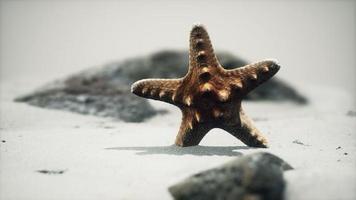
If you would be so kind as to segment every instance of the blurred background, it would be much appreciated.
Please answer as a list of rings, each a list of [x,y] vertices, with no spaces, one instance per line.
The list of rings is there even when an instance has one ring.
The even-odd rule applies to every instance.
[[[356,1],[349,0],[337,1],[330,0],[322,1],[282,1],[278,0],[262,1],[257,0],[247,1],[205,1],[43,1],[1,1],[0,14],[0,56],[1,82],[11,81],[14,85],[31,83],[33,89],[50,81],[89,67],[127,58],[143,55],[162,49],[187,49],[189,32],[193,24],[199,22],[206,26],[210,34],[215,49],[229,51],[251,62],[267,58],[276,58],[280,63],[282,68],[278,75],[294,85],[307,87],[314,85],[324,85],[344,90],[356,97],[356,63],[355,59],[356,45]]]

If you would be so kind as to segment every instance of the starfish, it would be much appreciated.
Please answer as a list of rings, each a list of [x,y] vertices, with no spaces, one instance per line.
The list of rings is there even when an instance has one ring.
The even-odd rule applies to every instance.
[[[230,70],[224,69],[220,64],[215,54],[208,34],[203,25],[194,25],[190,34],[189,65],[188,72],[184,77],[175,79],[146,79],[140,80],[134,83],[131,88],[131,92],[139,96],[151,99],[163,101],[177,106],[182,112],[182,120],[179,131],[176,137],[175,144],[182,147],[198,145],[205,135],[213,128],[220,128],[228,132],[249,146],[256,147],[267,147],[267,140],[258,129],[254,126],[252,121],[245,113],[241,106],[241,102],[246,94],[276,74],[280,67],[274,60],[266,60]]]

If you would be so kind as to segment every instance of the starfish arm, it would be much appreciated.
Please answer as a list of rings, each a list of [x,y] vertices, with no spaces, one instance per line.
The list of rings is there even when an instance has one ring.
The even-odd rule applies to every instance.
[[[189,70],[191,70],[196,67],[210,66],[215,67],[220,66],[216,57],[215,53],[208,34],[204,26],[200,25],[194,25],[191,31],[190,36],[189,62]]]
[[[189,146],[194,146],[199,144],[202,139],[207,133],[210,129],[207,125],[202,124],[198,122],[196,117],[193,110],[191,110],[185,109],[187,110],[182,110],[183,115],[181,125],[178,134],[177,133],[175,144],[178,146],[184,147]]]
[[[225,70],[226,76],[229,77],[233,88],[236,88],[240,90],[244,93],[246,94],[261,84],[268,80],[276,74],[280,68],[280,66],[275,61],[271,60],[267,60],[263,61],[248,65],[235,69],[229,70]]]
[[[177,88],[179,87],[181,83],[181,79],[143,79],[132,84],[131,88],[131,92],[139,96],[156,100],[158,100],[173,104],[174,104],[175,97]]]
[[[267,139],[263,136],[261,132],[254,126],[252,121],[241,109],[240,114],[241,125],[228,125],[223,127],[224,131],[225,130],[240,140],[247,145],[253,147],[261,147],[266,148],[268,145]]]

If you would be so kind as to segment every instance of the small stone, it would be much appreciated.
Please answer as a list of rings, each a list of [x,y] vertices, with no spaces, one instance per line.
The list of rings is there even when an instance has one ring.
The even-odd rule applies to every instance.
[[[305,144],[302,142],[298,140],[295,140],[291,143],[293,143],[305,146],[311,146],[307,144]]]
[[[346,153],[345,151],[344,155],[348,155],[347,151]]]
[[[67,170],[37,170],[38,173],[46,174],[51,175],[56,175],[65,173]]]
[[[6,140],[2,140],[2,143],[6,143]]]
[[[352,117],[356,117],[356,111],[349,110],[351,111],[348,111],[346,115]]]
[[[336,149],[336,150],[341,149],[341,146],[338,146]]]
[[[283,171],[293,169],[290,165],[281,159],[269,153],[261,152],[244,156],[236,159],[220,167],[211,169],[194,175],[183,181],[170,187],[169,190],[175,200],[186,200],[190,199],[201,200],[209,200],[222,199],[231,200],[254,199],[279,200],[283,199],[283,193],[285,186],[285,182],[283,176]]]

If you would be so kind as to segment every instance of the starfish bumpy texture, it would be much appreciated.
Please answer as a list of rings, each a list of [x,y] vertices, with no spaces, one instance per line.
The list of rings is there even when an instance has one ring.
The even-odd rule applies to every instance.
[[[251,119],[246,115],[241,106],[241,102],[244,96],[259,85],[271,78],[279,70],[280,66],[274,60],[266,60],[231,70],[225,70],[218,61],[215,54],[208,34],[205,28],[201,25],[195,25],[192,29],[190,35],[189,66],[188,72],[184,77],[175,79],[146,79],[135,82],[131,87],[131,91],[138,96],[166,102],[175,105],[181,109],[183,115],[181,125],[176,139],[175,144],[182,147],[189,146],[198,145],[204,136],[213,128],[220,128],[228,132],[249,146],[256,147],[267,147],[267,140],[253,124]]]

